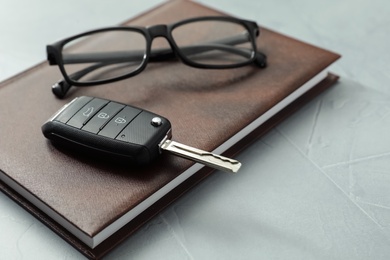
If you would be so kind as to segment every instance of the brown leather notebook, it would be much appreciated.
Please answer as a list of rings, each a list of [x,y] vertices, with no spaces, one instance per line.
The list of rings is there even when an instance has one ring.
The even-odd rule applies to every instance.
[[[232,156],[313,97],[337,81],[337,77],[327,73],[328,66],[338,59],[339,55],[286,36],[262,27],[257,48],[268,56],[268,67],[263,69],[253,66],[222,70],[208,70],[192,68],[175,61],[149,64],[143,72],[135,77],[109,84],[85,88],[73,88],[63,101],[54,97],[50,89],[51,85],[61,78],[58,68],[49,66],[46,61],[0,84],[0,117],[5,124],[0,124],[0,188],[4,192],[89,258],[98,258],[102,256],[187,190],[211,173],[211,169],[181,158],[164,154],[152,165],[142,168],[121,166],[80,156],[75,152],[58,149],[42,136],[41,126],[52,114],[75,97],[83,95],[105,98],[139,107],[162,115],[171,121],[173,130],[173,140],[205,150]],[[190,1],[170,1],[124,23],[135,25],[150,25],[173,22],[190,17],[224,14]]]

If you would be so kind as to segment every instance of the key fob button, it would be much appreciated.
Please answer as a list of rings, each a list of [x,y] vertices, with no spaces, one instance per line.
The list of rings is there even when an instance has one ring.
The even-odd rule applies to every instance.
[[[104,100],[96,98],[94,98],[94,99],[81,108],[66,124],[80,129],[88,122],[89,118],[90,119],[104,106],[109,102],[108,100]]]
[[[148,151],[150,158],[156,157],[159,153],[159,147],[158,145],[165,136],[171,127],[170,123],[166,118],[160,117],[162,122],[160,126],[156,127],[151,124],[152,119],[157,116],[157,115],[147,111],[142,111],[134,120],[123,129],[115,139],[118,140],[133,144],[142,146]]]
[[[59,114],[53,119],[56,121],[58,121],[62,123],[66,123],[86,104],[92,100],[92,98],[83,96],[73,100],[74,101],[65,106],[61,109]]]
[[[115,139],[120,132],[139,114],[142,110],[133,107],[127,106],[125,106],[124,109],[114,116],[111,119],[101,130],[98,134],[99,135]]]
[[[110,102],[104,107],[94,115],[88,123],[82,127],[82,131],[83,130],[96,134],[108,123],[111,118],[117,114],[120,110],[124,108],[124,105],[119,104],[114,102]]]

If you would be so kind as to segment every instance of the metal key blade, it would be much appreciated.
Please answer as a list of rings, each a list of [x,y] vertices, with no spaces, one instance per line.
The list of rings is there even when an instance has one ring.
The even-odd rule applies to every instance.
[[[164,150],[179,156],[185,158],[195,161],[213,168],[224,171],[236,173],[240,169],[241,165],[239,161],[205,151],[185,145],[168,139],[167,139],[160,144],[160,148]]]

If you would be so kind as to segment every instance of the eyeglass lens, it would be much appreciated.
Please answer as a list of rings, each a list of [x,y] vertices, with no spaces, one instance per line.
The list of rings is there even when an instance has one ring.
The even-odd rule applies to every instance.
[[[254,49],[252,45],[250,34],[244,26],[234,22],[214,20],[203,20],[184,24],[172,30],[172,34],[173,38],[181,51],[181,54],[191,61],[198,64],[205,65],[233,65],[248,61],[252,57]]]
[[[87,35],[65,44],[62,52],[64,67],[67,74],[71,75],[74,73],[80,74],[73,79],[80,82],[91,82],[105,80],[119,77],[128,74],[140,67],[144,59],[146,52],[146,40],[143,34],[137,31],[125,30],[110,30]]]

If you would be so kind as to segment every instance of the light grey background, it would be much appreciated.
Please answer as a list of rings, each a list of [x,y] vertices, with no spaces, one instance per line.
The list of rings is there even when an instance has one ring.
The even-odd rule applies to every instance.
[[[203,3],[240,17],[255,20],[261,25],[339,53],[344,56],[330,69],[341,76],[340,83],[314,100],[236,157],[245,165],[239,173],[233,176],[218,172],[199,185],[147,224],[106,257],[110,259],[390,259],[390,63],[390,2],[386,0],[338,0],[318,1],[308,0],[286,1],[244,0],[238,1],[204,0]],[[0,0],[0,80],[4,80],[40,62],[45,59],[45,45],[67,36],[89,29],[117,24],[153,6],[162,1],[106,1]],[[0,259],[84,259],[84,257],[5,195],[0,192]]]

